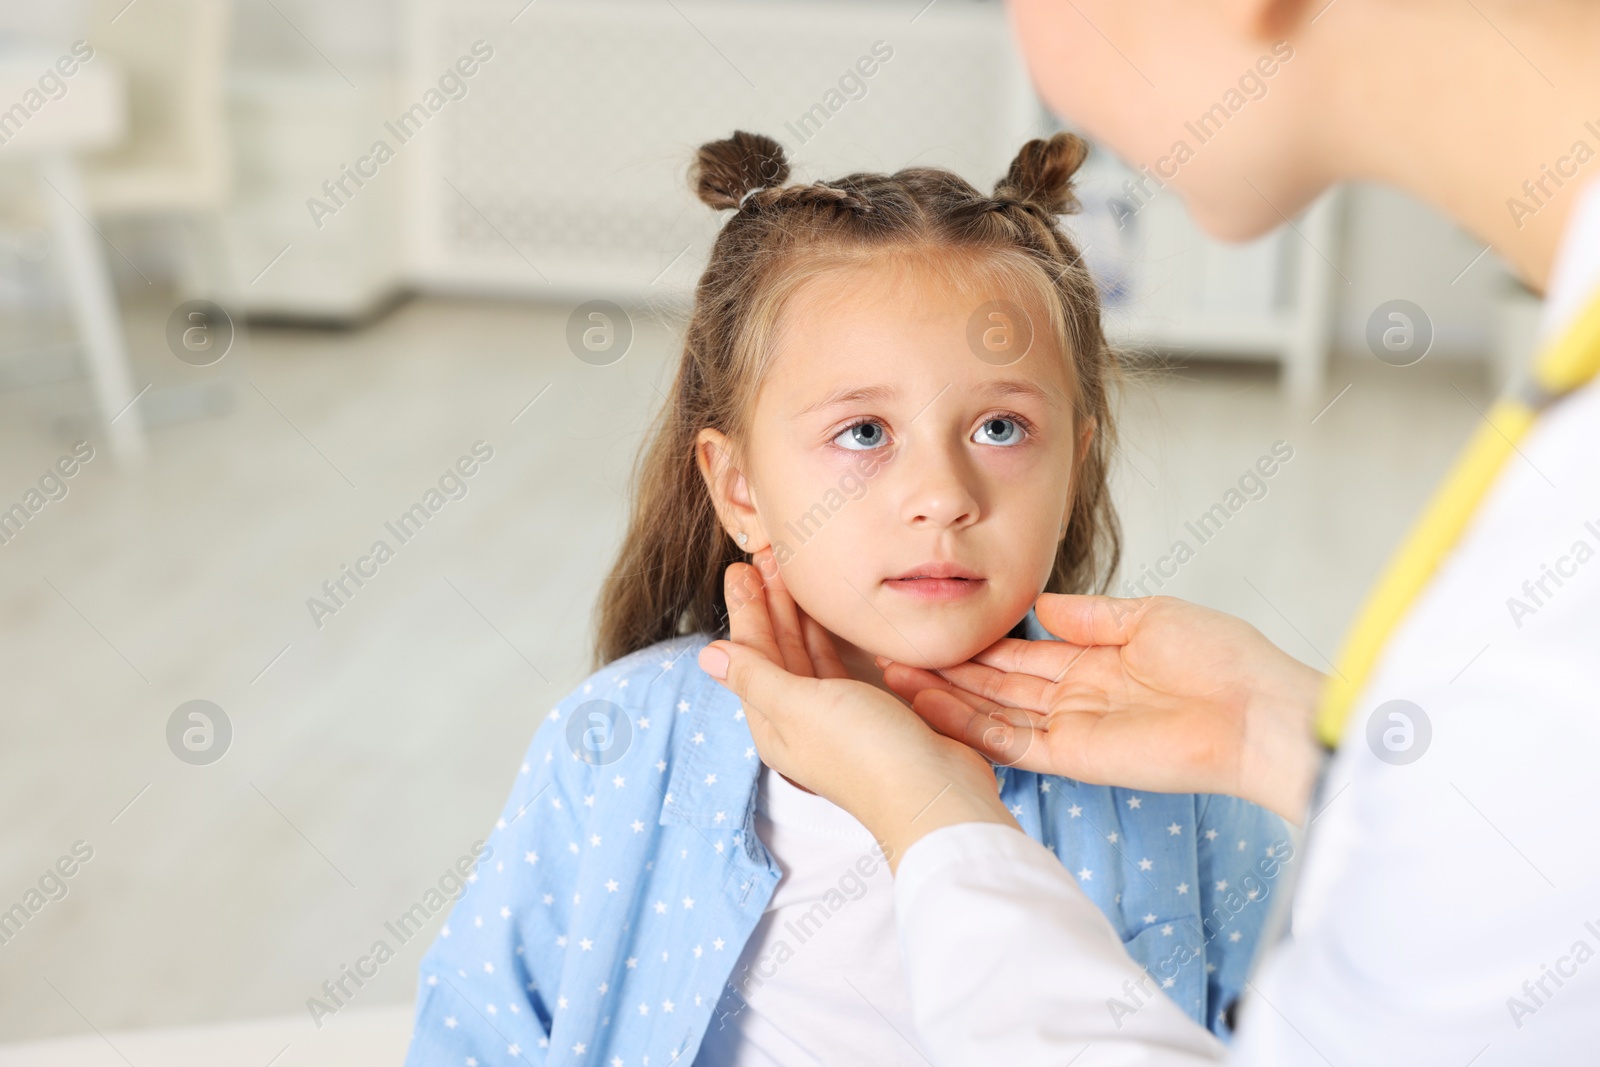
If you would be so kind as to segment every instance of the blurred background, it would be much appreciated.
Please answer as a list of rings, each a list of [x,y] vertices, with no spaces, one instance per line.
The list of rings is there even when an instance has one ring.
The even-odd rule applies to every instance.
[[[0,1063],[394,1063],[404,1051],[417,963],[444,912],[319,1027],[306,1007],[488,831],[541,716],[589,670],[589,612],[622,528],[631,458],[671,376],[689,296],[720,220],[687,191],[694,147],[743,127],[784,141],[800,179],[940,163],[989,189],[1024,140],[1059,128],[1034,98],[998,4],[971,0],[416,0],[9,0],[0,9],[0,731]],[[1082,176],[1083,213],[1070,219],[1100,277],[1114,336],[1140,368],[1125,393],[1116,485],[1127,537],[1122,579],[1240,614],[1299,657],[1325,670],[1362,591],[1494,394],[1526,358],[1539,305],[1483,247],[1407,197],[1376,188],[1344,188],[1253,245],[1225,247],[1197,233],[1176,198],[1098,149]],[[476,473],[365,582],[333,584],[465,455]],[[1237,509],[1227,494],[1276,445],[1293,456]],[[1201,545],[1189,526],[1220,502],[1232,517]],[[1196,551],[1181,567],[1161,561],[1181,539]]]

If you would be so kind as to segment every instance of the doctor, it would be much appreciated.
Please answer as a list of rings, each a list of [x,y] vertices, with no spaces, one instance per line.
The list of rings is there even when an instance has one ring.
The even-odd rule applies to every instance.
[[[732,640],[709,646],[700,663],[742,696],[764,760],[852,812],[886,844],[894,865],[902,952],[919,1029],[941,1064],[1541,1065],[1600,1061],[1600,388],[1592,380],[1600,355],[1600,5],[1573,0],[1013,0],[1011,11],[1038,88],[1050,104],[1137,167],[1149,166],[1212,234],[1244,240],[1280,225],[1338,180],[1380,180],[1430,200],[1500,253],[1545,300],[1544,353],[1529,384],[1493,409],[1357,620],[1335,673],[1325,680],[1236,619],[1176,600],[1043,595],[1036,613],[1063,642],[1004,642],[940,676],[887,664],[886,682],[914,702],[915,716],[885,691],[844,679],[818,678],[764,609],[783,589],[730,567],[730,601],[744,587]],[[1087,781],[1158,790],[1227,792],[1253,800],[1308,828],[1296,860],[1292,935],[1266,947],[1227,1050],[1162,996],[1058,861],[1019,831],[997,798],[990,759]],[[1002,966],[1021,983],[990,984]]]

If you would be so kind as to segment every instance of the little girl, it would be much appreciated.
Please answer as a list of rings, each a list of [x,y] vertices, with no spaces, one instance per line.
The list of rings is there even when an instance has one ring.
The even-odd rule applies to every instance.
[[[895,938],[891,875],[882,853],[854,817],[762,766],[738,699],[696,666],[698,650],[730,631],[723,573],[735,562],[758,561],[793,613],[782,626],[840,672],[883,686],[874,656],[934,669],[961,663],[1005,635],[1047,639],[1030,609],[1038,593],[1103,589],[1117,560],[1117,527],[1107,488],[1113,361],[1102,333],[1095,285],[1056,216],[1076,207],[1070,182],[1087,149],[1069,133],[1027,143],[990,196],[947,171],[924,167],[794,186],[777,142],[745,132],[701,147],[694,175],[701,200],[730,211],[700,281],[674,386],[642,457],[629,533],[600,599],[597,671],[551,711],[533,741],[484,859],[423,962],[410,1064],[770,1065],[927,1062],[912,1026]],[[1164,994],[1222,1037],[1266,914],[1273,876],[1293,852],[1280,820],[1232,797],[1142,793],[998,767],[996,787],[1023,830],[1051,848],[1113,924],[1150,981],[1107,994],[1113,1021]]]

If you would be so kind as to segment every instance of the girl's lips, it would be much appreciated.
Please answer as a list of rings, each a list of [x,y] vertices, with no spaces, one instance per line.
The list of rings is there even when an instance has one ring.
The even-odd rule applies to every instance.
[[[982,578],[919,577],[917,578],[886,579],[883,585],[917,599],[936,601],[952,601],[976,594],[986,583]]]
[[[902,572],[888,580],[925,579],[959,579],[982,580],[982,576],[978,573],[953,562],[927,561]]]

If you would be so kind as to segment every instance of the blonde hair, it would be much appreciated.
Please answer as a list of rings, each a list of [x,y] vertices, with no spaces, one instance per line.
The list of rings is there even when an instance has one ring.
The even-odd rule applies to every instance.
[[[767,137],[741,131],[700,147],[690,177],[701,200],[712,208],[735,210],[719,234],[698,285],[673,388],[650,430],[634,472],[635,492],[627,534],[600,596],[594,656],[601,665],[680,634],[702,631],[727,636],[724,569],[748,558],[720,524],[695,460],[695,437],[704,426],[719,429],[737,446],[748,430],[748,417],[770,360],[774,333],[785,302],[804,282],[828,270],[889,255],[915,258],[962,286],[977,272],[992,270],[1038,296],[1067,367],[1079,427],[1089,420],[1095,430],[1075,466],[1069,523],[1044,591],[1082,592],[1105,589],[1120,556],[1120,533],[1107,482],[1113,445],[1110,392],[1118,367],[1102,331],[1098,290],[1078,250],[1057,224],[1056,215],[1078,210],[1071,180],[1087,154],[1086,142],[1067,132],[1025,143],[990,196],[943,168],[914,167],[889,175],[864,172],[810,184],[786,185],[790,169],[780,144]]]

